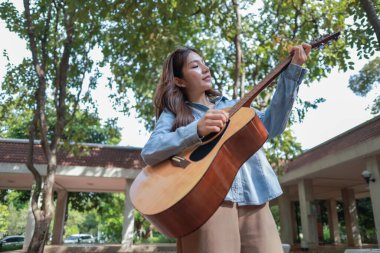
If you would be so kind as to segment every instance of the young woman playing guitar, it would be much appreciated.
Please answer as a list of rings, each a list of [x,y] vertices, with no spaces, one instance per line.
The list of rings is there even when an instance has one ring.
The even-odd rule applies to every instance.
[[[177,49],[169,55],[164,63],[160,80],[155,95],[154,101],[157,120],[155,128],[150,138],[144,147],[141,154],[144,160],[148,165],[153,166],[178,154],[189,147],[202,143],[203,137],[222,131],[229,119],[229,113],[221,109],[233,106],[237,101],[228,99],[212,89],[212,80],[210,71],[200,53],[194,49],[185,47]],[[249,158],[240,168],[223,202],[212,216],[199,228],[193,232],[177,239],[177,253],[282,253],[282,247],[275,223],[268,205],[269,201],[281,195],[282,191],[276,176],[266,158],[263,150],[259,149],[256,153]],[[265,111],[256,113],[264,124],[270,138],[280,135],[285,129],[299,87],[307,70],[301,67],[307,59],[311,49],[310,44],[302,44],[292,48],[293,54],[291,62],[279,77],[278,84],[270,105]]]

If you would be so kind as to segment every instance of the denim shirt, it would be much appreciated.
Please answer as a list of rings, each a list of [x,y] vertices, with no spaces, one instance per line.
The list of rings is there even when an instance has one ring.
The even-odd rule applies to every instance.
[[[154,165],[171,157],[178,154],[185,149],[201,142],[197,132],[197,124],[209,108],[200,104],[190,103],[195,120],[189,124],[171,131],[175,115],[166,108],[161,114],[156,123],[155,128],[148,141],[142,150],[141,155],[146,164],[150,165]],[[240,168],[225,199],[227,201],[231,201],[241,205],[259,205],[277,197],[283,193],[275,173],[268,161],[262,148],[260,148],[257,152],[248,159]],[[302,81],[307,70],[297,65],[290,64],[284,72],[280,75],[277,87],[272,99],[270,105],[264,112],[255,111],[268,131],[268,138],[272,138],[282,133],[285,128],[291,112],[294,101],[297,95],[299,85]],[[222,96],[213,101],[214,105],[214,109],[222,109],[226,107],[232,107],[238,100],[230,100]]]

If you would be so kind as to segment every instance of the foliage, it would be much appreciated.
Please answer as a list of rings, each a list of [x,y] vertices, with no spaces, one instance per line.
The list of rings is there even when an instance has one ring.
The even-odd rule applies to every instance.
[[[137,237],[134,237],[134,239],[133,243],[136,244],[145,244],[150,243],[154,244],[161,243],[175,243],[177,239],[173,238],[169,238],[164,235],[157,232],[153,231],[153,236],[146,239],[141,238]]]
[[[8,205],[12,204],[17,210],[22,209],[28,207],[28,202],[30,199],[30,191],[17,190],[13,190],[7,189],[9,190],[0,190],[0,199],[0,203],[2,203]]]
[[[95,209],[95,210],[99,210],[103,202],[104,203],[110,203],[115,196],[112,194],[108,193],[86,192],[69,192],[68,200],[71,204],[71,208],[74,210],[81,212],[88,211]]]
[[[139,212],[136,209],[134,212],[134,227],[135,235],[134,242],[143,241],[145,238],[145,240],[150,237],[152,228],[152,226],[148,220]]]
[[[361,70],[360,70],[358,74],[351,76],[349,80],[349,88],[357,95],[362,96],[366,96],[369,92],[377,87],[380,83],[380,56],[367,63]],[[378,114],[380,111],[380,94],[373,102],[371,110],[372,114]]]
[[[164,58],[176,45],[190,45],[200,49],[212,71],[215,85],[227,95],[231,95],[234,69],[233,59],[235,49],[233,43],[235,32],[234,10],[230,1],[195,1],[183,8],[183,2],[172,1],[164,6],[160,3],[147,1],[144,5],[126,4],[112,15],[109,23],[103,49],[106,58],[105,63],[109,63],[114,76],[109,85],[115,87],[119,95],[117,100],[122,105],[122,96],[120,91],[134,89],[136,104],[132,105],[128,104],[125,110],[132,106],[136,108],[139,118],[143,119],[150,130],[153,126],[152,115],[152,98]],[[244,71],[248,77],[245,84],[248,90],[264,77],[287,53],[290,46],[301,41],[309,42],[324,34],[345,28],[345,22],[349,17],[346,11],[349,5],[341,1],[316,2],[312,1],[264,1],[264,7],[255,14],[249,9],[253,3],[249,1],[240,1],[241,10],[245,13],[242,19],[242,49],[244,53]],[[313,53],[312,58],[307,65],[310,70],[308,77],[308,81],[318,80],[328,74],[334,66],[346,70],[352,66],[346,45],[354,46],[356,42],[355,37],[351,35],[327,48],[322,52]],[[363,56],[373,55],[374,48],[370,46],[369,50],[360,51]],[[127,23],[125,17],[125,11],[136,8]],[[260,106],[267,93],[274,89],[270,89],[261,95],[256,103]],[[152,13],[150,19],[143,19],[147,13]],[[312,15],[302,15],[307,13]]]
[[[73,234],[77,234],[83,232],[83,233],[87,233],[87,231],[81,231],[80,229],[80,225],[84,222],[85,218],[85,217],[81,212],[74,210],[71,209],[71,205],[69,205],[68,208],[69,210],[67,215],[67,219],[65,223],[64,232],[64,236],[65,238]]]
[[[282,174],[285,163],[298,155],[302,153],[301,144],[295,141],[295,137],[290,129],[286,129],[281,135],[274,138],[269,141],[265,146],[266,153],[268,160],[274,169],[276,170],[277,174]]]
[[[29,207],[28,202],[30,198],[30,192],[28,191],[4,190],[0,190],[0,196],[2,196],[0,199],[0,238],[1,234],[12,235],[23,234],[26,226],[28,209]]]
[[[277,229],[280,230],[280,219],[279,206],[277,205],[272,205],[274,206],[270,206],[270,209],[273,216],[275,222],[277,226]]]
[[[81,233],[89,233],[93,235],[100,233],[101,241],[107,243],[120,243],[123,223],[124,195],[125,194],[97,193],[77,193],[69,192],[69,202],[70,204],[67,213],[67,220],[65,224],[65,235],[66,237],[72,234]]]
[[[7,233],[9,222],[8,218],[9,216],[9,212],[7,206],[0,203],[0,238],[2,238],[4,234],[8,234]]]
[[[342,1],[341,5],[343,6],[342,10],[346,12],[341,14],[352,18],[351,22],[347,22],[347,30],[348,30],[346,39],[347,43],[351,48],[357,48],[357,53],[360,59],[362,58],[369,59],[375,52],[380,50],[380,43],[379,38],[376,38],[374,26],[369,22],[368,16],[363,7],[363,0],[350,0],[346,1]],[[375,1],[369,1],[373,6],[373,7],[378,19],[380,14],[380,4]]]
[[[110,198],[108,202],[101,202],[98,208],[98,212],[102,214],[98,219],[99,229],[104,234],[104,238],[107,243],[121,243],[121,239],[123,224],[123,217],[124,203],[125,195],[120,193],[114,193],[112,198]]]
[[[362,199],[357,199],[356,202],[358,215],[358,219],[362,241],[364,243],[372,243],[376,244],[377,242],[376,236],[376,232],[374,216],[372,205],[371,198],[364,198]]]
[[[62,140],[67,142],[86,143],[113,144],[118,144],[121,139],[120,129],[117,125],[117,118],[108,119],[102,124],[98,115],[87,110],[75,112],[74,119],[70,122],[69,122],[62,136]],[[6,100],[0,107],[0,137],[5,138],[28,139],[28,128],[33,116],[32,110],[27,108],[23,109],[21,105],[12,100]],[[55,123],[54,108],[48,108],[47,112],[49,135],[49,139],[51,139],[54,132]],[[52,106],[52,100],[48,103]]]
[[[21,209],[17,209],[13,204],[8,205],[9,215],[8,217],[9,223],[7,231],[10,235],[17,235],[24,234],[26,226],[28,214],[28,210],[29,208],[30,207],[26,206]]]

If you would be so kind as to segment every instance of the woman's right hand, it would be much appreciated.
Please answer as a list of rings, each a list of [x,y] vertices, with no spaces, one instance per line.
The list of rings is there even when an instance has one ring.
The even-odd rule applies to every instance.
[[[228,112],[221,110],[219,110],[209,109],[203,117],[198,121],[197,128],[198,134],[201,138],[208,135],[209,134],[215,132],[220,132],[221,130],[227,122],[229,118],[229,116]]]

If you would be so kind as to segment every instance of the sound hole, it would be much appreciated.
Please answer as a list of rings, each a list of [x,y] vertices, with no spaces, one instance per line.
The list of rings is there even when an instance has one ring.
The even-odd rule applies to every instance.
[[[208,143],[200,146],[192,152],[192,153],[189,158],[190,158],[191,161],[199,161],[209,154],[209,153],[215,146],[221,138],[226,130],[229,124],[229,121],[228,121],[226,126],[220,134],[214,139]],[[213,138],[217,133],[213,133],[208,135],[202,140],[205,142]]]

